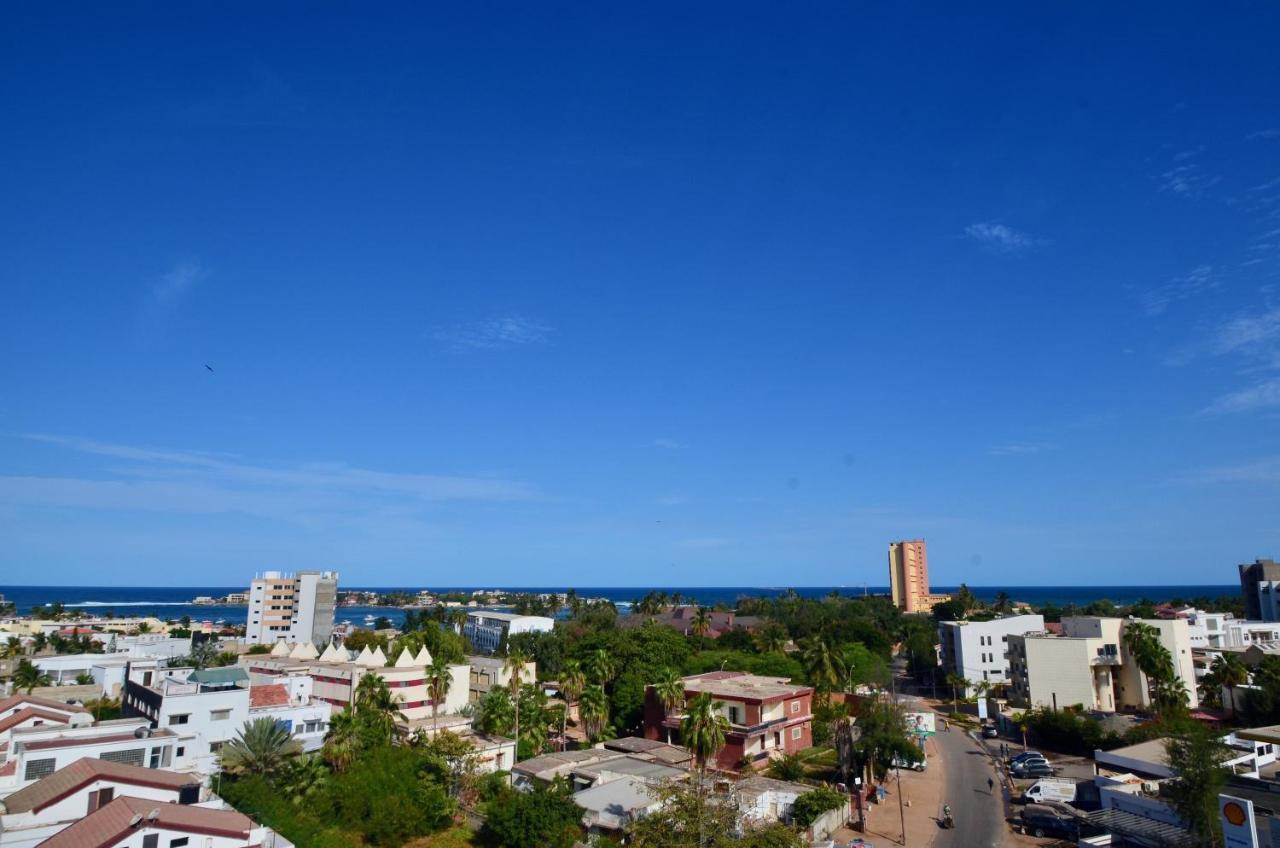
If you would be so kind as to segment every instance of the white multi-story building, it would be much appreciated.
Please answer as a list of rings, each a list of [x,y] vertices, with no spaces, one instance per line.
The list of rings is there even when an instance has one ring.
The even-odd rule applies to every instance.
[[[1247,648],[1254,645],[1280,644],[1280,622],[1238,620],[1230,613],[1207,612],[1193,608],[1188,608],[1176,612],[1177,617],[1187,619],[1192,647],[1208,649],[1223,648]]]
[[[328,641],[333,630],[337,593],[338,572],[305,571],[289,574],[277,571],[267,571],[255,577],[250,586],[246,632],[246,639],[249,643],[272,644],[282,640],[288,643],[305,642],[320,644]]]
[[[1009,640],[1010,678],[1014,700],[1032,706],[1059,708],[1081,705],[1087,709],[1108,712],[1127,708],[1145,709],[1151,706],[1146,677],[1140,670],[1124,643],[1123,629],[1135,620],[1117,618],[1073,617],[1062,620],[1063,635],[1036,634],[1010,635]],[[1169,653],[1192,707],[1199,705],[1188,624],[1185,619],[1150,619],[1141,622],[1157,629],[1160,643]]]
[[[492,653],[496,651],[507,637],[521,633],[532,632],[552,632],[555,623],[552,618],[481,610],[469,612],[462,634],[474,647],[477,651]]]
[[[1036,614],[1008,616],[987,621],[955,621],[941,622],[938,627],[941,650],[941,662],[946,673],[953,673],[975,684],[984,681],[992,685],[1009,683],[1008,640],[1010,636],[1044,632],[1043,616]],[[965,694],[966,698],[973,693],[974,687],[970,685]]]
[[[183,669],[184,674],[161,678],[152,685],[143,685],[130,674],[122,704],[122,716],[141,716],[149,720],[152,728],[169,730],[185,737],[184,753],[198,772],[208,775],[218,771],[218,754],[223,745],[235,738],[249,717],[249,676],[243,668],[235,666],[197,671]]]
[[[190,770],[191,762],[186,752],[192,737],[179,734],[168,728],[153,729],[146,718],[138,717],[98,722],[90,725],[64,725],[55,723],[13,729],[0,766],[0,799],[84,757],[88,757],[154,769]]]

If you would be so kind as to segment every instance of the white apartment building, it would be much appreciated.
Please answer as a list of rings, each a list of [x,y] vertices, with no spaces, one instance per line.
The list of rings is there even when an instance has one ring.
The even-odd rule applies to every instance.
[[[246,640],[252,644],[274,644],[283,639],[286,643],[307,642],[322,644],[328,641],[333,630],[337,591],[338,572],[328,571],[303,571],[292,574],[276,571],[268,571],[254,577],[250,587],[246,633]]]
[[[552,618],[540,616],[521,615],[513,613],[497,612],[480,610],[469,612],[461,634],[479,651],[490,654],[495,652],[507,637],[521,633],[532,632],[552,632],[555,623]]]
[[[976,684],[983,681],[993,685],[1009,683],[1008,636],[1044,632],[1043,616],[1036,614],[1008,616],[987,621],[957,621],[941,622],[938,627],[941,650],[941,661],[945,673],[954,673]],[[975,692],[972,685],[965,692],[966,698]]]
[[[1192,648],[1246,648],[1256,644],[1263,645],[1280,643],[1280,622],[1238,620],[1230,613],[1213,613],[1191,608],[1177,611],[1177,616],[1188,621]]]
[[[1130,620],[1117,618],[1076,617],[1063,619],[1063,635],[1035,634],[1009,635],[1010,680],[1013,700],[1030,706],[1060,708],[1081,705],[1086,709],[1108,712],[1126,709],[1145,709],[1151,706],[1146,678],[1124,645],[1123,630]],[[1171,655],[1175,669],[1187,693],[1189,705],[1195,707],[1198,701],[1188,622],[1183,619],[1152,619],[1141,622],[1157,629],[1161,643]]]
[[[130,676],[122,703],[122,715],[126,717],[141,716],[148,720],[152,728],[170,730],[184,737],[184,754],[200,774],[211,775],[218,771],[218,754],[223,745],[235,738],[249,717],[249,676],[243,668],[235,666],[197,671],[184,668],[185,675],[162,678],[153,685],[144,685]]]

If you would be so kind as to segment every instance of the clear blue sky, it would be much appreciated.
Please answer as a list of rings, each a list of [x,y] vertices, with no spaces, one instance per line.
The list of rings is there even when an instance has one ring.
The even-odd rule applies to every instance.
[[[336,567],[350,584],[804,585],[886,583],[885,544],[896,537],[927,537],[936,584],[1231,583],[1236,563],[1280,552],[1280,9],[1273,4],[988,6],[981,17],[943,6],[615,4],[215,4],[8,7],[0,39],[0,582],[238,584],[260,568]]]

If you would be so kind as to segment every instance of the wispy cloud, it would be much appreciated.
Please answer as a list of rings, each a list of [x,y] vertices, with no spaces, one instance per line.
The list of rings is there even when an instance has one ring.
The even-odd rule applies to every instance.
[[[686,444],[677,440],[669,438],[657,438],[652,441],[651,445],[654,447],[667,450],[677,450],[687,448]]]
[[[431,337],[438,342],[456,350],[485,350],[500,349],[545,342],[554,329],[534,319],[516,314],[507,314],[472,323],[437,329],[431,333]]]
[[[1274,352],[1274,347],[1280,343],[1280,307],[1274,307],[1256,314],[1238,316],[1223,323],[1216,332],[1214,338],[1214,354],[1242,353],[1270,359]]]
[[[1270,128],[1249,133],[1246,137],[1247,140],[1267,140],[1280,139],[1280,128]]]
[[[276,467],[242,462],[224,455],[116,444],[75,437],[31,433],[23,438],[72,451],[119,460],[95,475],[75,478],[44,476],[0,476],[0,504],[182,513],[237,513],[307,523],[332,515],[411,514],[438,503],[453,501],[508,501],[535,498],[535,488],[523,481],[494,478],[390,472],[359,468],[340,463],[317,463],[292,467]]]
[[[1194,482],[1227,483],[1280,483],[1280,457],[1265,457],[1249,462],[1235,465],[1212,467],[1183,476],[1183,480]]]
[[[1047,442],[1010,442],[991,447],[988,451],[989,455],[1002,457],[1011,456],[1023,456],[1036,454],[1057,449],[1057,445]]]
[[[1036,238],[1001,223],[991,222],[979,222],[967,226],[963,232],[966,237],[997,253],[1015,253],[1022,252],[1046,243],[1043,239]]]
[[[1148,289],[1141,293],[1142,306],[1148,316],[1157,316],[1163,314],[1173,303],[1190,299],[1204,292],[1217,288],[1220,284],[1220,279],[1212,265],[1199,265],[1184,276],[1174,278],[1161,285]]]
[[[1225,414],[1244,413],[1280,407],[1280,377],[1272,377],[1259,381],[1254,385],[1228,393],[1219,397],[1203,411],[1209,414]]]
[[[1201,152],[1201,148],[1179,151],[1173,157],[1173,165],[1159,175],[1157,182],[1161,190],[1183,197],[1197,197],[1222,180],[1220,176],[1206,173],[1199,165],[1191,160]]]

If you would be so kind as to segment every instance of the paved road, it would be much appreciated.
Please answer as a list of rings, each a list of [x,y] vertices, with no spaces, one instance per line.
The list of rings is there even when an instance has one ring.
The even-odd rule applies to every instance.
[[[1004,817],[1000,785],[989,758],[973,739],[961,730],[953,729],[936,734],[939,753],[945,762],[946,790],[945,798],[952,808],[957,827],[952,830],[940,830],[932,848],[999,848],[1008,829]],[[987,783],[988,777],[996,781],[994,792],[988,793]]]

